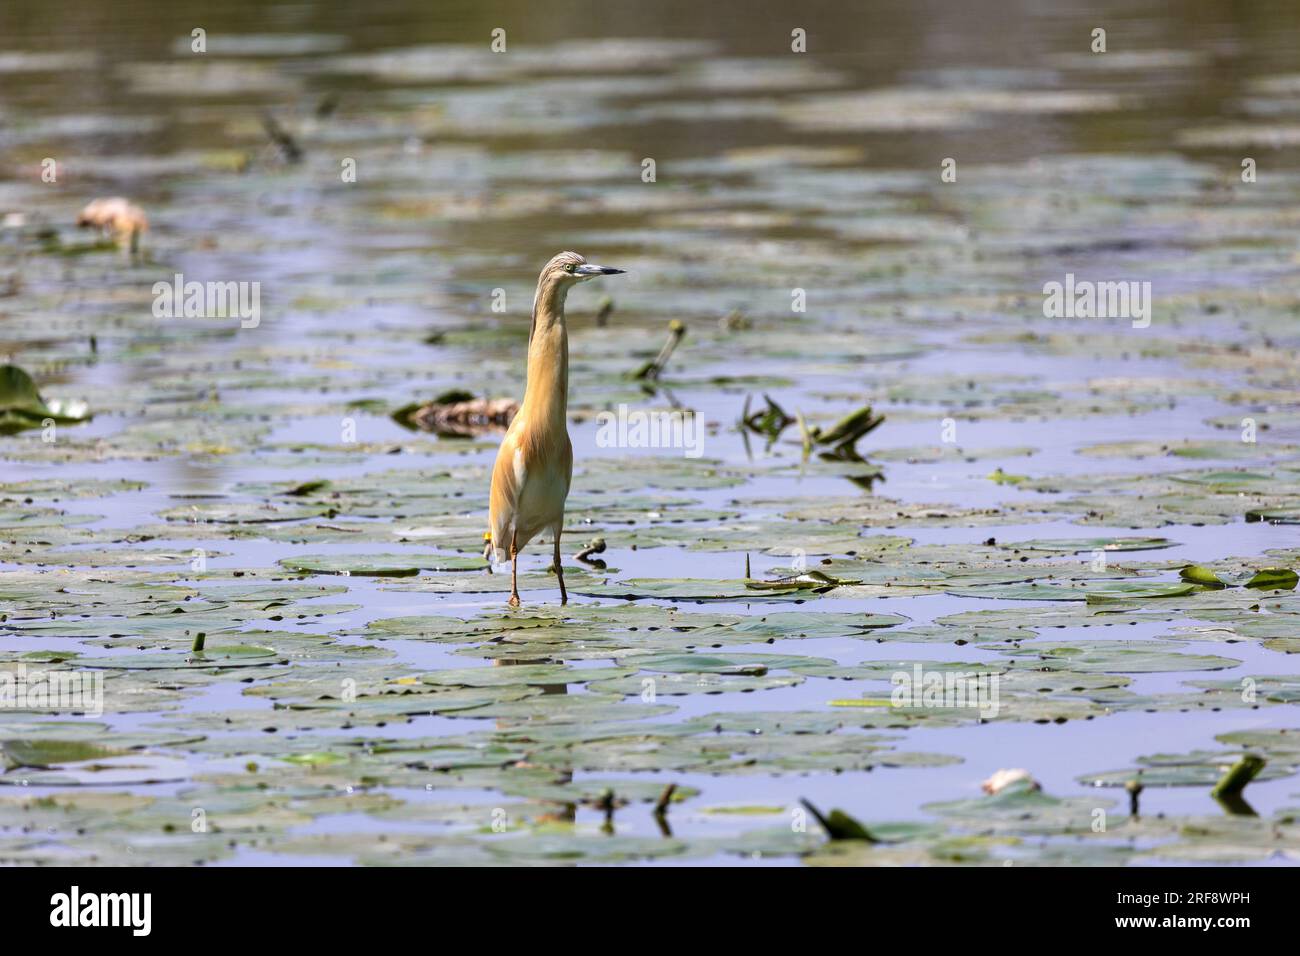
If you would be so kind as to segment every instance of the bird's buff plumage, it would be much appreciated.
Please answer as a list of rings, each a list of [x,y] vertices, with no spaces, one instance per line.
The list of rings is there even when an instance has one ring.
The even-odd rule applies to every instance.
[[[496,564],[510,558],[512,565],[511,605],[518,606],[517,557],[526,545],[543,530],[551,532],[554,542],[554,568],[558,577],[562,603],[568,603],[561,564],[560,545],[566,500],[572,477],[572,447],[567,430],[568,347],[564,310],[566,296],[571,286],[596,276],[618,274],[624,270],[593,265],[574,252],[562,252],[550,260],[540,274],[534,301],[528,351],[526,388],[523,401],[500,446],[491,479],[489,522],[485,558]]]

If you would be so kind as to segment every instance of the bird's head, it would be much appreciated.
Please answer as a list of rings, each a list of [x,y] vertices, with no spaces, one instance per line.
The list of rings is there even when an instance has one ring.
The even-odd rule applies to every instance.
[[[590,264],[580,255],[569,250],[558,254],[549,261],[540,274],[533,306],[533,322],[529,336],[530,347],[537,327],[539,311],[558,318],[562,326],[564,306],[569,290],[583,281],[600,276],[620,274],[625,270]]]
[[[622,274],[625,270],[588,263],[584,257],[574,252],[566,251],[554,256],[543,269],[539,279],[539,287],[555,284],[563,289],[578,283],[600,276]]]

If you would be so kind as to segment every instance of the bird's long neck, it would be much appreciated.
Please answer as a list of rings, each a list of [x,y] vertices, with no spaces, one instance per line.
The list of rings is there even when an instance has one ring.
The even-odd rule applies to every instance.
[[[527,381],[521,414],[526,410],[529,414],[524,420],[564,429],[566,425],[568,373],[568,345],[564,314],[566,288],[558,284],[539,286],[534,305],[527,363]]]

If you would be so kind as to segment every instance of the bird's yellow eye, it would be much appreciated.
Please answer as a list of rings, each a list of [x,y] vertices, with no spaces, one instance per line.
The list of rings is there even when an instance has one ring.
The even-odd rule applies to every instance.
[[[572,274],[576,268],[576,264],[572,263],[569,263],[564,266],[566,272]]]

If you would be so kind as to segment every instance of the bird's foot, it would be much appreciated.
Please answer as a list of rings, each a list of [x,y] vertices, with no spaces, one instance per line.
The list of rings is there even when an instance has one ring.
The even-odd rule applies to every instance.
[[[519,607],[521,602],[519,597],[517,593],[513,593],[510,597],[508,601],[508,605],[512,607]]]

